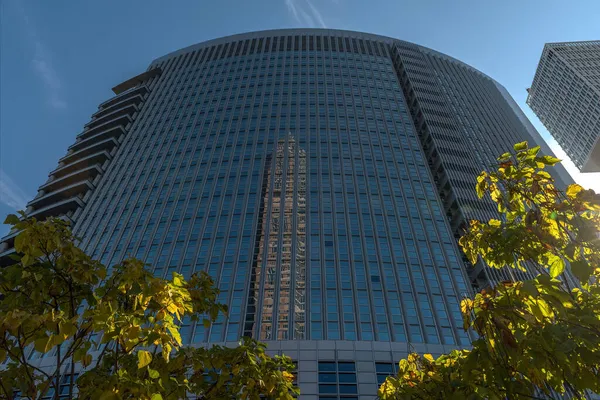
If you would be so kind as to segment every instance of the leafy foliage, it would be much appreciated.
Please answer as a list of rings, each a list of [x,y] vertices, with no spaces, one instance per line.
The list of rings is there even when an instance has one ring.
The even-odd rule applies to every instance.
[[[480,198],[488,193],[498,207],[502,219],[492,219],[487,223],[471,221],[468,231],[460,240],[461,247],[474,264],[480,258],[491,268],[513,267],[522,270],[532,269],[538,274],[534,279],[515,282],[502,282],[495,287],[483,290],[472,299],[464,299],[461,304],[465,330],[472,329],[479,335],[470,349],[457,350],[434,359],[431,355],[410,354],[408,358],[400,361],[398,375],[387,379],[378,390],[382,399],[506,399],[538,399],[558,392],[574,398],[584,398],[586,391],[600,392],[600,200],[600,196],[575,184],[569,186],[564,193],[557,189],[552,178],[544,168],[561,161],[553,157],[538,155],[539,147],[529,148],[525,141],[514,146],[515,154],[506,153],[500,156],[497,168],[492,172],[484,172],[478,177],[476,189]],[[576,286],[565,271],[569,269],[578,281]]]
[[[262,395],[268,398],[290,398],[299,391],[293,386],[292,363],[287,356],[268,357],[264,345],[245,337],[236,348],[219,347],[193,348],[184,346],[180,334],[180,326],[184,318],[200,321],[207,327],[221,312],[226,313],[227,307],[217,302],[218,291],[206,273],[195,274],[188,282],[176,272],[170,280],[154,277],[139,260],[128,259],[110,269],[91,259],[75,245],[75,240],[66,222],[56,218],[41,222],[9,215],[5,221],[21,231],[15,241],[16,263],[0,271],[0,363],[8,359],[6,367],[0,371],[0,397],[12,398],[15,392],[36,399],[54,390],[56,399],[61,375],[68,371],[70,397],[78,396],[87,399],[169,399],[184,398],[190,394],[206,399],[240,398],[257,399]],[[31,349],[55,358],[55,363],[51,370],[41,367],[28,357]],[[83,370],[75,382],[70,378],[79,369]]]

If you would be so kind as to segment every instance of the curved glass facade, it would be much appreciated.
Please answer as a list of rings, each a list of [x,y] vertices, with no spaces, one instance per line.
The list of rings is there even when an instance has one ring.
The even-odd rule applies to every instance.
[[[295,44],[294,37],[266,38],[263,45],[274,49],[235,56],[244,42],[232,42],[220,51],[233,54],[192,62],[193,52],[165,62],[162,76],[147,103],[150,112],[137,118],[138,126],[123,154],[96,197],[100,205],[91,215],[86,249],[109,264],[134,254],[154,266],[156,275],[170,275],[174,270],[187,275],[199,270],[209,271],[222,291],[221,300],[231,306],[230,315],[207,330],[201,325],[189,327],[186,342],[237,340],[243,333],[263,340],[305,339],[406,341],[468,345],[458,310],[459,294],[467,291],[464,273],[390,59],[376,41],[368,43],[372,54],[334,49],[327,36],[309,37],[319,41],[307,46],[305,36]]]
[[[466,182],[484,167],[465,157],[460,161],[436,160],[428,140],[414,103],[444,105],[420,85],[416,76],[408,87],[402,73],[412,58],[399,45],[423,48],[388,38],[353,32],[305,29],[248,33],[202,43],[153,61],[142,83],[149,91],[127,126],[127,133],[110,155],[111,161],[75,215],[75,231],[87,252],[109,265],[133,255],[153,266],[155,275],[169,276],[176,271],[187,277],[196,271],[207,271],[221,290],[220,301],[229,305],[229,317],[221,316],[210,328],[186,322],[181,330],[184,344],[235,342],[244,334],[268,342],[270,353],[284,352],[297,360],[303,398],[361,398],[374,397],[378,382],[394,369],[392,364],[412,350],[438,353],[469,344],[459,310],[460,298],[472,289],[454,237],[455,209],[462,209],[447,198],[453,177],[440,178],[439,169],[454,165]],[[484,76],[476,70],[447,58],[469,73]],[[434,118],[431,130],[450,124]],[[439,133],[434,139],[439,146],[450,134]],[[499,90],[497,101],[505,101]]]

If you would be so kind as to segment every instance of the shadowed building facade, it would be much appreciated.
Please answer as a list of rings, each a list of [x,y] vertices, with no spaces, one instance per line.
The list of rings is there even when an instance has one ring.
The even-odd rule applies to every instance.
[[[107,152],[85,190],[51,198],[55,202],[76,197],[69,209],[46,200],[44,207],[72,219],[85,251],[109,265],[131,256],[142,258],[161,276],[207,270],[221,290],[220,301],[229,305],[229,317],[222,316],[210,327],[184,320],[181,337],[185,344],[235,343],[243,334],[268,342],[270,354],[282,352],[297,360],[302,398],[372,399],[380,383],[411,350],[436,354],[469,345],[471,338],[463,331],[458,302],[476,286],[502,279],[504,275],[465,265],[455,240],[468,218],[485,219],[495,215],[494,206],[475,197],[475,177],[517,141],[544,144],[509,95],[495,81],[463,63],[429,49],[395,39],[356,32],[312,29],[294,29],[241,34],[197,44],[154,60],[146,73],[115,87],[116,96],[102,105],[65,158],[84,160],[99,151]],[[27,211],[34,215],[41,198],[52,195],[44,186]],[[98,165],[81,160],[70,170]],[[564,184],[570,179],[563,169],[557,171]]]

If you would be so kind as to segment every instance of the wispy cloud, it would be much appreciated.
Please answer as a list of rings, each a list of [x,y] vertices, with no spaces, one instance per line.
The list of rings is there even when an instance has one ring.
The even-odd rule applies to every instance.
[[[317,8],[308,0],[306,0],[309,7],[312,13],[319,24],[322,28],[326,28],[327,27],[321,14]]]
[[[577,183],[588,189],[592,189],[597,192],[600,192],[600,173],[581,173],[578,169],[554,138],[550,137],[545,140],[556,156],[562,160],[561,163]]]
[[[34,72],[42,82],[47,93],[48,103],[53,109],[64,109],[68,106],[62,95],[62,83],[57,73],[52,64],[51,58],[48,49],[40,39],[35,26],[29,17],[21,2],[14,2],[15,6],[22,17],[27,37],[33,48],[33,56],[31,63]]]
[[[12,181],[12,180],[0,167],[0,202],[16,210],[24,209],[30,197],[26,195],[20,187]]]
[[[308,0],[285,0],[285,3],[290,13],[297,23],[306,25],[309,27],[318,27],[325,28],[327,27],[321,12]]]
[[[298,23],[300,21],[297,9],[295,4],[295,0],[285,0],[285,2],[289,12],[291,13]]]

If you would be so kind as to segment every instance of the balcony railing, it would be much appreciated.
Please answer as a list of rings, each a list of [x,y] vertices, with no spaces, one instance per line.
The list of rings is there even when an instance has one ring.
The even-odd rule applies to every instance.
[[[111,158],[110,154],[105,150],[100,151],[82,158],[70,164],[59,167],[48,174],[57,178],[64,176],[76,171],[84,168],[91,165],[98,164],[103,164],[107,160]]]
[[[103,140],[107,138],[113,138],[117,139],[121,135],[126,133],[125,129],[123,125],[119,125],[106,130],[82,140],[77,141],[67,149],[74,151],[78,151],[91,145],[95,143]]]
[[[82,148],[79,150],[68,154],[59,160],[59,163],[68,164],[72,163],[82,158],[95,153],[99,151],[105,150],[110,153],[111,150],[118,145],[117,140],[113,138],[109,138],[102,141],[99,141],[95,143],[92,143],[87,147]]]
[[[100,164],[96,164],[63,176],[57,179],[54,179],[46,183],[38,188],[47,192],[52,192],[69,185],[75,183],[84,179],[89,179],[91,182],[98,175],[102,173],[103,171]]]
[[[92,129],[97,126],[99,126],[108,121],[120,116],[127,115],[131,117],[134,113],[138,111],[138,107],[134,104],[130,104],[119,108],[117,108],[101,117],[93,119],[85,125],[85,129]]]
[[[69,198],[81,194],[83,194],[94,187],[89,179],[85,179],[67,186],[59,188],[54,191],[35,198],[26,205],[29,207],[33,207],[36,209],[43,208],[51,205],[51,204],[59,202],[66,198]]]
[[[83,207],[85,204],[82,199],[77,196],[73,196],[73,197],[62,200],[58,202],[53,203],[45,207],[39,208],[28,214],[29,217],[34,217],[39,220],[43,220],[49,217],[54,216],[64,215],[71,211],[75,211],[78,207]]]
[[[122,125],[126,127],[132,120],[131,116],[127,115],[121,115],[105,122],[101,124],[85,130],[77,136],[83,140],[99,133],[103,131],[117,126]]]
[[[137,105],[143,101],[143,96],[140,94],[132,96],[127,96],[123,98],[119,98],[117,102],[107,107],[101,109],[93,114],[91,118],[100,118],[104,116],[121,107],[124,107],[130,105]]]

